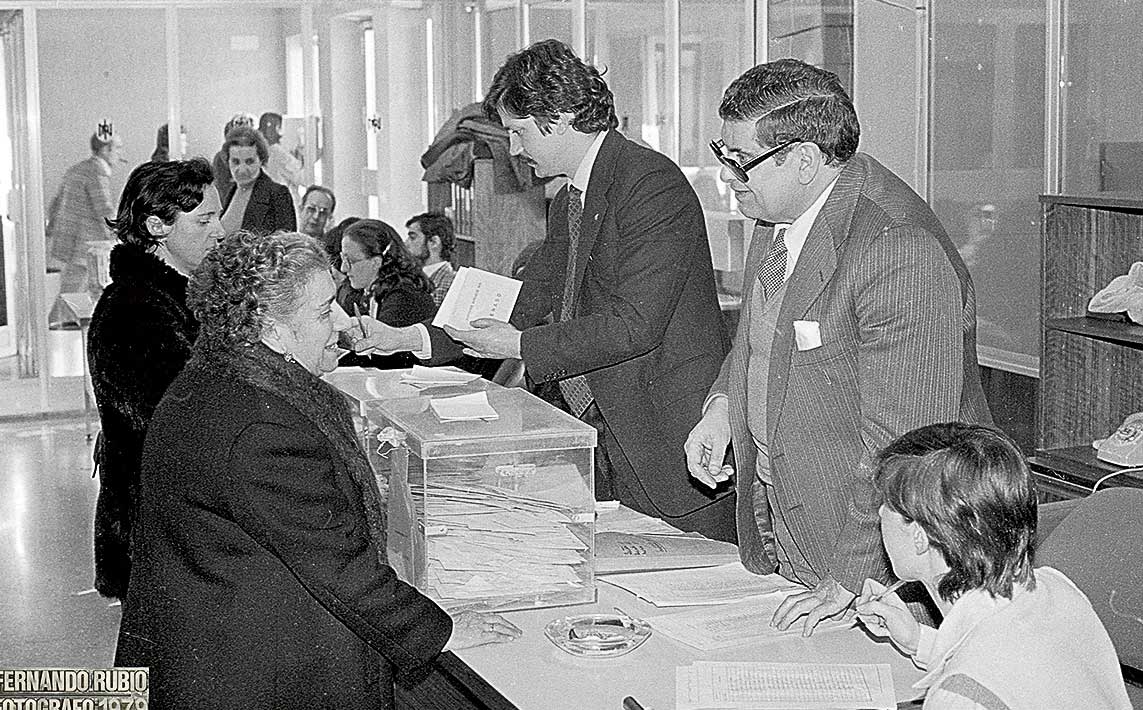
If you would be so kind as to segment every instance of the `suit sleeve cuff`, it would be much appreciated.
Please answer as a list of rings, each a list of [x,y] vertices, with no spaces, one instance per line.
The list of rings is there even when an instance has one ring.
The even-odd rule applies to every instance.
[[[702,412],[704,415],[707,411],[716,400],[721,399],[728,402],[728,395],[720,392],[716,392],[708,395],[702,407]]]

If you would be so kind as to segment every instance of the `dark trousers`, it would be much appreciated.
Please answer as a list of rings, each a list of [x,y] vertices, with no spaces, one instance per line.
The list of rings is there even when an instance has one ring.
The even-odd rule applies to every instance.
[[[580,418],[597,430],[597,444],[594,455],[595,465],[595,500],[617,500],[625,506],[650,516],[661,519],[681,530],[698,532],[710,538],[737,543],[735,523],[735,495],[725,495],[700,508],[682,516],[667,516],[658,510],[646,493],[623,449],[619,444],[597,404],[594,400]],[[536,394],[555,406],[570,411],[557,386],[543,387]],[[679,471],[678,475],[686,475],[686,471]]]

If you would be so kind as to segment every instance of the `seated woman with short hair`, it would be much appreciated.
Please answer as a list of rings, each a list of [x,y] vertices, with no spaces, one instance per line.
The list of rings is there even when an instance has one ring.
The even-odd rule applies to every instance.
[[[319,376],[337,365],[337,330],[348,325],[333,309],[334,286],[324,248],[313,238],[292,232],[261,236],[241,231],[223,239],[204,259],[191,282],[187,301],[201,323],[191,360],[167,392],[153,418],[144,452],[133,568],[118,640],[116,665],[150,667],[150,700],[154,707],[271,708],[392,708],[394,674],[421,668],[441,651],[516,638],[520,631],[498,615],[460,612],[453,619],[420,592],[398,579],[386,559],[386,480],[377,480],[364,454],[345,398]]]
[[[880,453],[874,483],[883,500],[880,511],[882,537],[896,575],[903,580],[922,582],[944,617],[939,630],[919,625],[896,595],[876,602],[875,598],[885,587],[869,579],[857,604],[858,618],[876,636],[886,636],[928,673],[914,687],[926,689],[925,710],[1017,710],[1130,708],[1114,647],[1085,595],[1060,572],[1050,567],[1033,568],[1037,505],[1033,478],[1019,450],[1007,436],[987,426],[954,423],[929,425],[900,436]]]

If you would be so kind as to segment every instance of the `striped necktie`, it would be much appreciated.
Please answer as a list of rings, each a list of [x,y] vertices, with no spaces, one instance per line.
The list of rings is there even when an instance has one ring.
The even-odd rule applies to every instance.
[[[578,247],[581,234],[582,212],[582,191],[569,183],[568,190],[568,249],[565,282],[560,317],[560,321],[570,320],[574,313],[575,279]],[[585,378],[581,375],[558,381],[559,388],[572,414],[580,418],[594,399]]]

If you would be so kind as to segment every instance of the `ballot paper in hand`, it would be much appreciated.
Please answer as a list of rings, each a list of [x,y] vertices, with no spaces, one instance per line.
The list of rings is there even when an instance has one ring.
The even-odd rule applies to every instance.
[[[430,401],[430,407],[442,422],[458,421],[472,421],[477,420],[492,421],[498,419],[499,415],[489,402],[485,391],[475,393],[443,398],[435,398]]]
[[[450,326],[460,330],[471,330],[470,321],[482,318],[489,318],[505,322],[509,320],[522,284],[519,280],[471,267],[460,267],[436,314],[432,324],[438,327]]]
[[[702,651],[706,651],[743,646],[755,647],[768,642],[802,636],[803,624],[796,622],[784,631],[771,626],[770,621],[787,595],[782,593],[773,593],[726,605],[706,606],[678,613],[654,616],[647,619],[655,630],[675,640]],[[853,625],[851,619],[824,619],[814,628],[814,636],[849,629]]]

